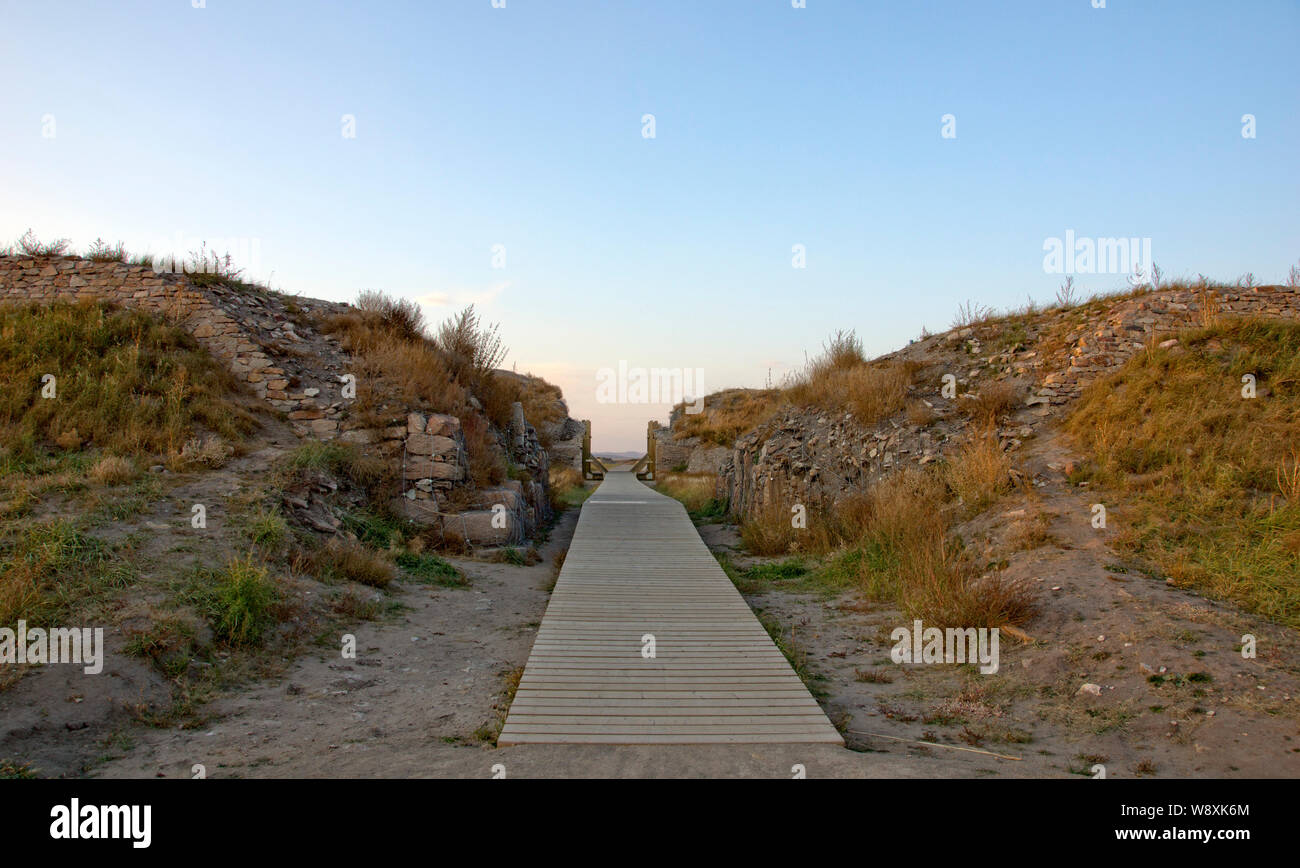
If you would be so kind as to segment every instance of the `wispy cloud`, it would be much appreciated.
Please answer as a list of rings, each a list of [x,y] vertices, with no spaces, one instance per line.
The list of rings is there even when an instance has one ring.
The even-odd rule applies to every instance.
[[[511,286],[511,281],[502,281],[480,289],[461,287],[444,291],[437,291],[416,297],[415,301],[423,307],[464,307],[472,304],[479,308],[486,308],[491,306],[499,296]]]

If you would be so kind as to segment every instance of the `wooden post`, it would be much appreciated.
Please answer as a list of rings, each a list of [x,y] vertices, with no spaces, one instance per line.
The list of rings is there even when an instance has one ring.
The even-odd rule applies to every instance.
[[[606,467],[591,454],[591,420],[583,420],[584,429],[583,440],[582,471],[584,480],[603,480]],[[592,469],[594,464],[599,470]]]
[[[583,435],[582,452],[582,472],[584,480],[590,479],[594,478],[592,473],[591,462],[591,424],[590,420],[583,420],[584,431]]]
[[[651,419],[647,426],[647,449],[648,463],[647,468],[648,478],[652,480],[656,478],[656,444],[655,431],[657,427],[657,423]]]

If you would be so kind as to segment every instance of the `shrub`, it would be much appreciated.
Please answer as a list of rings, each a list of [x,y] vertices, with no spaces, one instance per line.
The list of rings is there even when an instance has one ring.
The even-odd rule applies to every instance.
[[[214,633],[233,647],[260,644],[265,632],[274,622],[272,608],[278,598],[278,591],[266,568],[253,563],[251,557],[232,560],[218,577],[212,596],[211,613]]]
[[[85,258],[98,262],[124,262],[127,258],[124,246],[120,241],[115,245],[110,245],[101,238],[97,238],[86,252]]]
[[[367,290],[359,293],[356,307],[365,314],[372,315],[389,333],[402,340],[410,342],[422,341],[425,337],[425,327],[423,314],[418,304],[408,299],[394,299],[378,291]]]
[[[467,587],[469,583],[463,572],[452,564],[437,556],[422,553],[400,552],[395,559],[397,566],[403,570],[405,574],[423,583],[452,587]]]
[[[253,515],[249,518],[246,527],[246,532],[249,538],[254,544],[270,549],[277,549],[287,540],[289,532],[287,521],[277,509],[263,506]]]
[[[58,239],[51,242],[41,243],[30,227],[17,242],[17,248],[21,253],[32,256],[50,257],[63,255],[67,253],[71,243],[69,239]]]
[[[502,345],[497,325],[483,326],[478,315],[472,304],[440,325],[435,337],[435,343],[441,351],[453,375],[462,385],[472,388],[488,378],[493,370],[499,366],[507,354],[507,348]]]

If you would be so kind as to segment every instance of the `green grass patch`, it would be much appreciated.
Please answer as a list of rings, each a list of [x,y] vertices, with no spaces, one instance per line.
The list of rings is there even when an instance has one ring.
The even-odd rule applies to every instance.
[[[204,350],[190,334],[142,311],[117,308],[102,302],[73,303],[0,305],[0,381],[6,383],[0,394],[0,453],[26,465],[38,461],[42,448],[75,451],[89,445],[117,455],[176,454],[200,428],[235,443],[256,427],[255,418],[238,397],[242,387],[226,367]]]
[[[268,630],[276,623],[275,609],[280,600],[279,588],[266,567],[253,561],[251,555],[231,561],[221,569],[198,567],[192,570],[173,588],[176,602],[190,606],[208,619],[216,638],[233,647],[260,646]]]
[[[395,556],[396,565],[402,570],[404,575],[420,583],[448,587],[464,588],[469,586],[469,580],[461,570],[447,561],[435,555],[401,552]]]
[[[1151,571],[1289,626],[1300,628],[1300,444],[1300,324],[1292,322],[1225,319],[1211,327],[1183,332],[1176,346],[1139,352],[1116,372],[1087,388],[1066,426],[1088,453],[1091,483],[1106,494],[1116,546]],[[1244,397],[1242,377],[1255,377],[1256,397]]]
[[[83,532],[66,519],[7,527],[0,536],[0,624],[10,625],[23,618],[30,626],[48,627],[70,615],[78,606],[111,590],[124,588],[136,580],[135,572],[124,557],[129,544],[113,546]]]

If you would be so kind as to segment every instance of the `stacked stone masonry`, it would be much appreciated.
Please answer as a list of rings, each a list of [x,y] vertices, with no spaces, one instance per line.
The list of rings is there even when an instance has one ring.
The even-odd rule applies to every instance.
[[[473,493],[481,507],[460,514],[445,512],[451,489],[470,486],[464,439],[456,417],[414,411],[381,429],[366,428],[350,416],[345,391],[354,362],[335,337],[318,332],[313,323],[351,308],[344,303],[293,297],[246,287],[237,289],[215,282],[194,283],[186,273],[157,272],[150,266],[62,257],[0,256],[0,301],[45,303],[102,300],[153,313],[189,332],[200,344],[222,362],[259,397],[283,412],[299,436],[354,443],[400,465],[401,509],[412,520],[442,529],[444,537],[473,545],[520,543],[537,531],[548,515],[547,455],[521,411],[509,450],[513,461],[529,471],[529,480]],[[508,516],[505,529],[489,519],[495,505],[504,505]]]
[[[788,508],[791,503],[828,506],[847,494],[860,490],[906,463],[927,464],[938,460],[967,422],[938,393],[938,383],[915,386],[913,395],[940,411],[939,420],[928,425],[911,424],[901,413],[869,427],[858,423],[851,414],[790,409],[739,439],[718,469],[718,496],[727,499],[735,515],[753,515],[770,508]],[[1009,379],[1031,385],[1020,412],[1007,416],[997,432],[1003,449],[1012,450],[1077,398],[1089,383],[1116,370],[1137,352],[1203,322],[1208,297],[1199,290],[1157,291],[1116,301],[1069,332],[1064,351],[1046,355],[1034,349],[1015,349],[989,354],[969,327],[928,338],[896,355],[906,359],[914,350],[946,348],[969,360],[964,367],[953,367],[961,390],[978,390],[986,379]],[[1218,316],[1300,319],[1300,287],[1266,286],[1215,290],[1210,302]],[[672,440],[670,428],[658,444],[661,468],[704,462],[706,449],[692,440]],[[1043,326],[1070,321],[1071,313],[1043,314]]]

